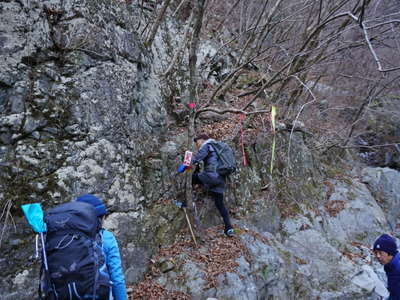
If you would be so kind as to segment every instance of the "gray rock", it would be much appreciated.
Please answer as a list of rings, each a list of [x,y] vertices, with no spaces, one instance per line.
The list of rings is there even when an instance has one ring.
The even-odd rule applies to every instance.
[[[337,214],[329,216],[329,212],[326,212],[327,216],[323,226],[330,238],[346,243],[354,241],[362,242],[371,245],[378,234],[388,230],[385,215],[365,185],[355,181],[351,186],[338,182],[335,185],[335,190],[328,201],[342,201],[346,198],[346,202],[335,202],[339,205],[344,204],[343,209],[339,209]]]
[[[400,172],[389,168],[373,168],[369,167],[362,170],[362,181],[367,184],[372,193],[382,206],[387,215],[387,219],[389,223],[391,231],[395,231],[399,222],[398,216],[398,212],[400,209],[400,187],[398,183],[400,180]]]
[[[388,296],[389,298],[389,293],[386,287],[385,288],[385,283],[380,280],[374,270],[369,266],[366,265],[362,267],[362,271],[358,274],[352,279],[352,283],[359,286],[364,290],[368,292],[372,292],[373,291],[379,296],[384,298],[385,300]]]
[[[253,281],[249,277],[241,278],[238,274],[232,273],[226,273],[218,276],[218,280],[219,286],[217,290],[216,297],[223,299],[235,299],[242,300],[257,299],[258,291],[256,286]]]
[[[24,123],[23,132],[26,133],[31,133],[37,129],[42,125],[44,121],[43,120],[39,120],[35,119],[30,116],[26,116],[25,122]]]

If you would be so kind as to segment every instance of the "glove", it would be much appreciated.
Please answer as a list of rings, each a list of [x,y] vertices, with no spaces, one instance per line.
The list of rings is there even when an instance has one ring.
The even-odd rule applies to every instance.
[[[184,202],[182,202],[176,201],[175,204],[177,207],[182,208],[187,207],[185,200]]]
[[[177,171],[178,173],[182,173],[185,172],[185,171],[187,167],[186,165],[182,164],[178,167]]]

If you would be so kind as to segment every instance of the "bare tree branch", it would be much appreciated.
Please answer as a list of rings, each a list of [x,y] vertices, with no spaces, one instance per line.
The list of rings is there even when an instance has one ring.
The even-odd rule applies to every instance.
[[[177,12],[178,12],[185,2],[187,0],[182,0],[179,5],[178,5],[176,9],[173,13],[172,16],[175,16]]]
[[[292,136],[300,115],[305,107],[308,105],[317,101],[317,99],[313,92],[312,91],[304,82],[300,80],[300,78],[296,76],[291,76],[293,77],[300,82],[301,85],[305,87],[310,94],[312,96],[313,100],[306,103],[302,105],[298,112],[295,119],[294,119],[292,128],[290,133],[289,140],[288,150],[287,155],[288,164],[287,172],[289,172],[290,164],[290,150],[291,146]]]
[[[158,29],[160,25],[165,14],[166,10],[169,5],[171,1],[172,0],[164,0],[163,4],[157,17],[153,25],[148,38],[145,43],[145,44],[147,47],[151,47],[152,44]]]
[[[242,109],[230,108],[221,110],[213,107],[205,107],[207,108],[203,108],[196,111],[196,114],[197,116],[205,112],[213,112],[219,114],[224,114],[229,113],[240,114],[249,115],[263,113],[267,113],[271,112],[268,110],[264,110],[248,111],[240,110]]]
[[[176,50],[172,60],[171,60],[170,64],[167,69],[167,70],[161,75],[165,77],[169,75],[173,68],[176,62],[181,54],[183,50],[189,35],[190,31],[190,26],[192,22],[194,14],[193,15],[193,10],[192,12],[184,30],[185,32],[183,37],[177,50]]]
[[[202,26],[203,21],[205,0],[195,0],[195,6],[193,14],[195,18],[189,52],[189,94],[190,100],[194,100],[197,94],[197,88],[198,80],[196,67],[197,59],[197,55],[200,33]],[[192,179],[191,174],[187,173],[185,179],[186,188],[185,191],[185,196],[189,210],[193,216],[194,211],[193,207],[192,190]],[[188,150],[193,148],[193,139],[195,132],[195,123],[196,115],[194,111],[191,111],[189,118],[187,141]],[[202,235],[203,233],[199,227],[198,233]]]
[[[292,61],[288,61],[285,65],[281,67],[282,68],[273,75],[269,80],[264,83],[260,89],[256,94],[242,109],[243,110],[247,109],[259,96],[263,90],[271,86],[275,83],[277,82],[277,77],[282,74],[284,70],[290,66],[291,62]]]
[[[205,0],[196,0],[195,13],[195,21],[191,40],[189,52],[189,77],[190,85],[189,87],[190,99],[194,100],[196,96],[197,80],[197,72],[196,68],[197,58],[197,53],[200,33],[202,26],[203,17]]]
[[[237,0],[227,13],[225,15],[222,19],[222,20],[217,27],[216,26],[215,32],[218,32],[222,26],[225,22],[227,20],[229,20],[229,16],[230,16],[232,12],[236,7],[241,0]],[[219,1],[221,0],[216,0]]]
[[[389,68],[383,68],[381,61],[373,46],[371,42],[371,38],[369,36],[368,29],[376,28],[385,25],[389,24],[398,23],[400,22],[400,20],[396,19],[395,19],[388,21],[379,23],[372,26],[366,26],[366,21],[361,22],[365,40],[376,63],[378,67],[378,71],[383,72],[389,72],[393,71],[398,70],[400,69],[400,65],[399,67]],[[346,14],[353,19],[358,22],[359,21],[358,17],[351,13],[352,12],[348,12],[344,14]]]
[[[393,147],[393,145],[400,154],[400,149],[399,151],[398,147],[400,143],[387,143],[389,144],[373,145],[361,145],[343,146],[339,146],[342,148],[374,148],[389,147]]]

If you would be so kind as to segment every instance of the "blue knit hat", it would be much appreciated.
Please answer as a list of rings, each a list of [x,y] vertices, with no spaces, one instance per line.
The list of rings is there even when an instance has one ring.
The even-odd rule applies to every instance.
[[[374,252],[376,250],[380,250],[385,252],[392,256],[396,255],[397,251],[397,246],[396,242],[394,238],[387,234],[382,234],[375,242],[373,248]]]
[[[96,214],[99,218],[107,213],[107,210],[102,200],[91,194],[86,194],[77,198],[76,201],[85,202],[90,204],[94,206],[96,211]]]

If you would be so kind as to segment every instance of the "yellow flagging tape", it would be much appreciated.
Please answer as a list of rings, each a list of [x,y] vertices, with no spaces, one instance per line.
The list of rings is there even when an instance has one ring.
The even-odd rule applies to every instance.
[[[271,175],[272,173],[274,164],[275,156],[276,138],[275,132],[276,126],[276,120],[277,110],[276,106],[272,106],[271,109],[271,125],[273,132],[273,140],[271,150],[271,155],[270,170]]]
[[[277,110],[276,106],[272,106],[271,109],[271,120],[272,128],[275,135],[276,121]]]

